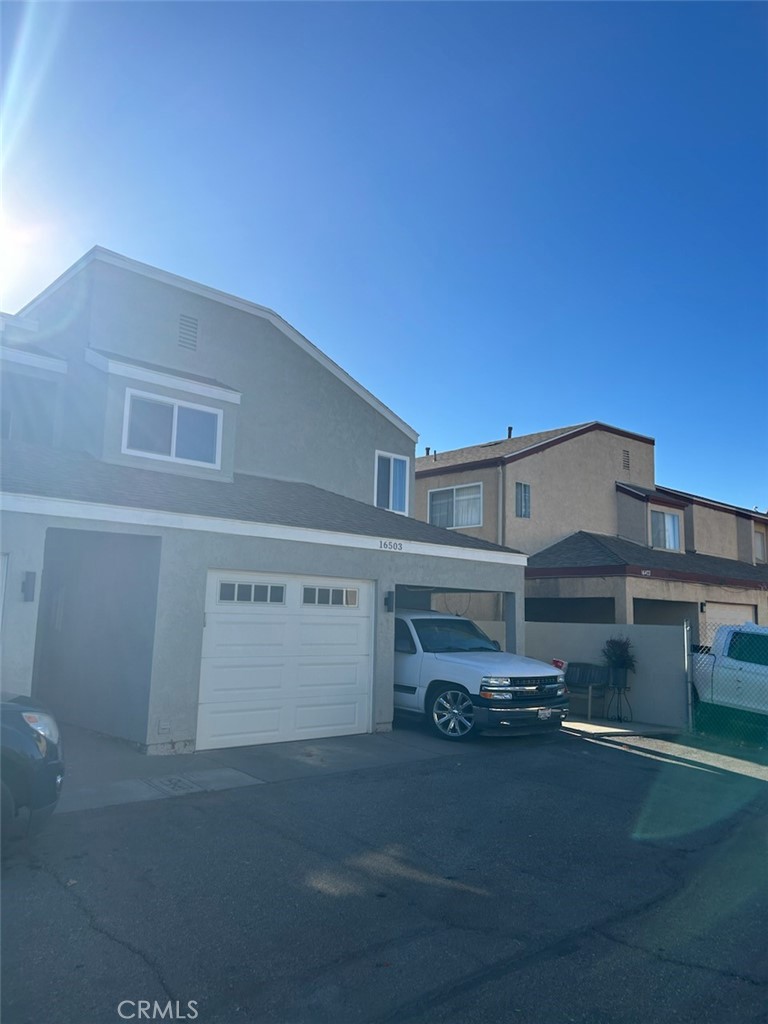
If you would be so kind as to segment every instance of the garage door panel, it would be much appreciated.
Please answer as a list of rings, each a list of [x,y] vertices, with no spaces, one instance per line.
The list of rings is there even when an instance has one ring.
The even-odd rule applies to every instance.
[[[371,584],[367,581],[210,571],[206,594],[206,621],[200,679],[197,749],[206,749],[365,732],[370,729],[372,672]],[[279,588],[281,604],[263,601],[266,586]],[[234,592],[254,595],[251,603],[231,600]],[[312,606],[305,598],[308,593],[318,602]]]
[[[256,698],[261,695],[274,698],[283,694],[286,688],[286,667],[284,661],[241,659],[224,660],[220,659],[211,659],[203,662],[201,673],[200,703]]]
[[[281,724],[283,705],[278,702],[267,705],[255,705],[242,702],[224,706],[208,707],[206,715],[199,717],[197,746],[203,749],[210,749],[270,742],[276,742],[283,738]]]
[[[364,663],[357,660],[317,661],[300,659],[296,684],[297,692],[299,696],[311,691],[317,692],[324,688],[330,691],[340,688],[347,689],[358,689],[363,697],[367,691],[368,681],[370,671],[367,659]]]
[[[311,733],[316,736],[315,730],[321,729],[333,730],[330,735],[339,734],[341,730],[358,731],[364,731],[365,727],[361,720],[361,702],[347,701],[343,702],[298,704],[295,712],[294,727],[296,731],[304,734]]]
[[[316,648],[320,651],[326,651],[330,648],[350,650],[361,656],[369,654],[370,638],[370,622],[366,620],[347,621],[340,623],[329,617],[312,621],[301,620],[297,640],[303,654],[310,648]]]
[[[279,650],[284,647],[288,639],[288,623],[283,619],[260,620],[253,616],[244,617],[223,614],[209,616],[204,634],[203,657],[229,656],[234,657],[245,657],[250,652],[263,654],[268,649]]]

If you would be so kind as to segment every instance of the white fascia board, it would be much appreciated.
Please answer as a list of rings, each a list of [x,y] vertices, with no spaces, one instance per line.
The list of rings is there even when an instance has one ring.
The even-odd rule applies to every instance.
[[[127,378],[131,380],[157,385],[234,404],[241,404],[241,393],[174,375],[137,366],[130,363],[108,358],[92,349],[87,349],[85,353],[86,362],[110,374]]]
[[[22,349],[0,346],[0,358],[5,361],[59,373],[66,374],[68,369],[66,361],[55,357],[45,356],[39,353],[27,351]]]
[[[31,495],[5,493],[0,497],[0,511],[33,514],[75,519],[197,531],[238,536],[340,547],[382,552],[395,559],[402,554],[419,555],[519,567],[527,566],[527,555],[515,552],[502,552],[406,540],[384,536],[370,536],[211,517],[147,509],[140,509]]]
[[[16,328],[30,332],[36,332],[38,329],[38,322],[31,320],[26,320],[17,315],[4,313],[0,312],[0,334],[8,327]]]
[[[25,315],[33,310],[38,303],[49,296],[95,259],[116,266],[222,304],[265,319],[312,357],[367,403],[416,443],[419,436],[416,431],[311,342],[275,312],[268,308],[219,290],[129,258],[96,245],[87,253],[37,296],[24,306],[19,313]]]

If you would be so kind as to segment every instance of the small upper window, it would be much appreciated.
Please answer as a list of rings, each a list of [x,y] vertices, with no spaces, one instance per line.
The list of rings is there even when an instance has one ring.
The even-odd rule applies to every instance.
[[[515,486],[515,513],[517,518],[531,518],[531,497],[529,484],[517,482]]]
[[[429,522],[433,525],[449,528],[477,527],[482,525],[482,485],[478,483],[430,491],[429,497]]]
[[[651,510],[651,542],[653,547],[671,550],[680,550],[680,516],[677,514]]]
[[[375,501],[377,507],[400,513],[406,513],[408,508],[408,490],[409,458],[381,452],[376,452]]]
[[[216,409],[173,400],[127,389],[122,452],[154,458],[219,468],[220,460],[222,411]]]

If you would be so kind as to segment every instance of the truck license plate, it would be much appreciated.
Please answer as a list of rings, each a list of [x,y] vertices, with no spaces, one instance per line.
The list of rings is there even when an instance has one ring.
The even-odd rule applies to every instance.
[[[541,720],[546,720],[550,719],[552,713],[551,709],[538,709],[538,718]]]

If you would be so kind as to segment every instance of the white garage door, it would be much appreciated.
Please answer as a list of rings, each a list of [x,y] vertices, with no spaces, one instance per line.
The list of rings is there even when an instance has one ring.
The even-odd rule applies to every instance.
[[[371,729],[372,660],[371,585],[369,581],[233,572],[208,573],[196,748],[208,749],[367,732]]]
[[[756,609],[754,605],[746,604],[724,603],[708,601],[705,606],[707,627],[723,624],[740,625],[746,622],[756,622]]]

